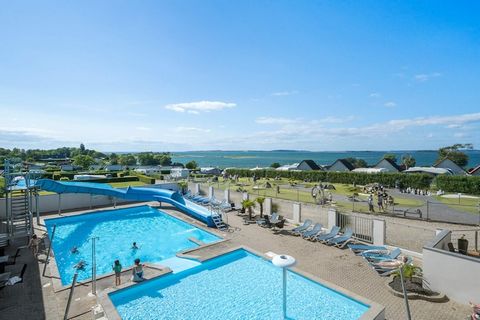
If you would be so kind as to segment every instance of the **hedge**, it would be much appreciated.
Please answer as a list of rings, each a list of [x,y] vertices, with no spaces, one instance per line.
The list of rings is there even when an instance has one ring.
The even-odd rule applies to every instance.
[[[139,181],[139,178],[135,176],[124,176],[126,177],[107,178],[92,179],[86,180],[76,180],[76,182],[87,182],[106,183],[124,182]]]
[[[155,184],[155,178],[154,178],[144,175],[134,172],[136,171],[131,171],[130,174],[136,176],[139,180],[140,181],[146,184]]]
[[[336,183],[365,185],[371,183],[379,183],[388,187],[394,187],[397,183],[401,187],[410,187],[422,189],[428,189],[433,180],[432,176],[425,174],[382,173],[377,173],[373,174],[353,172],[338,172],[316,171],[290,171],[260,170],[252,171],[248,169],[227,169],[227,173],[231,175],[237,175],[240,177],[254,177],[273,178],[278,177],[290,179],[319,182],[325,182]]]
[[[85,172],[80,173],[78,172],[73,172],[57,171],[52,174],[54,175],[49,175],[45,174],[46,178],[51,178],[54,180],[59,180],[64,177],[66,177],[70,180],[73,180],[75,175],[83,174],[92,175],[109,175],[113,178],[117,177],[118,176],[116,172],[103,171]]]
[[[437,188],[447,192],[451,192],[471,194],[480,194],[480,177],[474,176],[438,176],[436,179]]]

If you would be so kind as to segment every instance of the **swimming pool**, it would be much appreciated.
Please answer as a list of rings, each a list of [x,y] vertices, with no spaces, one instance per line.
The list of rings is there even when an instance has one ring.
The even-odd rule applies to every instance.
[[[75,270],[73,266],[83,259],[87,264],[84,270],[79,271],[78,280],[85,280],[91,278],[91,256],[92,250],[91,237],[99,237],[96,241],[96,268],[97,276],[112,272],[112,265],[115,259],[119,259],[124,268],[133,265],[134,259],[139,258],[144,262],[156,263],[175,256],[178,251],[199,246],[188,239],[193,237],[205,243],[217,241],[219,237],[156,209],[146,206],[139,206],[130,208],[95,212],[67,217],[48,219],[44,221],[51,239],[53,226],[57,225],[52,245],[62,284],[67,285],[71,283]],[[135,241],[140,249],[132,250],[132,244]],[[71,248],[75,246],[79,249],[77,253],[71,253]]]
[[[175,274],[171,274],[120,290],[110,293],[109,297],[121,318],[125,320],[148,319],[282,319],[282,271],[270,262],[244,249],[240,249],[205,262],[198,266]],[[287,277],[287,315],[289,319],[310,319],[349,320],[358,319],[369,310],[370,306],[354,299],[294,272],[289,270]]]

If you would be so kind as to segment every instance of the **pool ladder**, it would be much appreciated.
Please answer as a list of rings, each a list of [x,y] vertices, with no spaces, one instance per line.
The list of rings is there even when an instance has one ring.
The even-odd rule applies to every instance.
[[[227,231],[228,229],[228,227],[222,219],[221,215],[216,211],[215,210],[211,210],[211,213],[212,219],[218,229],[222,231]]]

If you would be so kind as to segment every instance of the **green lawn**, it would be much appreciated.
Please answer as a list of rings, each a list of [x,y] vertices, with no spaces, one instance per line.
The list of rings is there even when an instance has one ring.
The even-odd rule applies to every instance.
[[[477,214],[479,214],[480,210],[479,208],[480,200],[478,199],[466,198],[460,197],[460,201],[458,198],[447,198],[439,196],[434,196],[437,200],[458,211],[462,211]]]
[[[306,191],[280,187],[280,193],[277,193],[276,186],[290,184],[290,181],[286,179],[277,180],[269,179],[271,180],[262,179],[258,180],[256,185],[262,187],[268,182],[272,185],[272,188],[265,188],[255,189],[252,181],[247,178],[240,178],[238,183],[234,183],[226,182],[221,179],[217,182],[208,184],[217,188],[224,189],[228,187],[232,190],[237,191],[243,190],[254,196],[258,196],[269,197],[302,202],[309,203],[315,203],[311,195],[310,191]],[[335,190],[327,190],[331,193],[346,196],[351,196],[354,192],[358,193],[362,191],[362,187],[353,187],[353,185],[342,184],[334,183]],[[399,197],[395,197],[395,205],[405,207],[416,207],[424,205],[426,203],[421,200]],[[368,212],[367,197],[366,195],[359,195],[357,198],[364,201],[360,202],[355,202],[355,211]],[[353,202],[344,200],[346,201],[336,201],[337,207],[347,210],[352,210],[353,206]],[[309,189],[315,185],[314,183],[305,183],[297,180],[297,184]]]
[[[135,187],[136,186],[142,186],[146,185],[145,183],[138,181],[130,181],[128,182],[121,182],[109,183],[109,185],[115,188],[125,188],[129,186]]]

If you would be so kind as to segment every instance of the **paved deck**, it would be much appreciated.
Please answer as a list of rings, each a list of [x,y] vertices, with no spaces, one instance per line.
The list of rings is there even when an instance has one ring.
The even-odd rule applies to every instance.
[[[272,252],[289,254],[297,258],[299,269],[326,280],[385,306],[387,319],[405,319],[403,298],[394,297],[386,288],[386,280],[373,271],[363,259],[354,255],[348,250],[341,250],[316,243],[312,243],[290,235],[284,230],[277,232],[262,228],[256,225],[243,225],[242,218],[231,214],[228,221],[235,231],[222,234],[227,241],[190,253],[198,256],[203,260],[229,249],[244,245],[260,252]],[[41,276],[43,265],[42,254],[37,262],[29,251],[24,249],[15,266],[7,266],[7,271],[19,272],[24,263],[28,264],[24,283],[0,290],[0,313],[2,319],[62,319],[69,290],[54,292],[48,268],[45,278]],[[469,313],[470,308],[453,302],[435,303],[416,300],[410,302],[413,319],[465,319]],[[89,295],[91,288],[89,283],[76,288],[69,319],[92,319],[91,309],[96,303],[95,298]],[[111,287],[114,279],[106,278],[99,281],[97,285],[98,290],[102,291]],[[146,271],[146,277],[152,277],[167,271],[153,268]],[[16,246],[26,244],[24,240],[16,243],[7,249],[7,254],[14,254]],[[183,214],[169,207],[164,207],[165,211],[176,216],[185,218]],[[191,222],[200,226],[198,222],[187,218]],[[123,281],[128,281],[128,275],[125,275]]]

